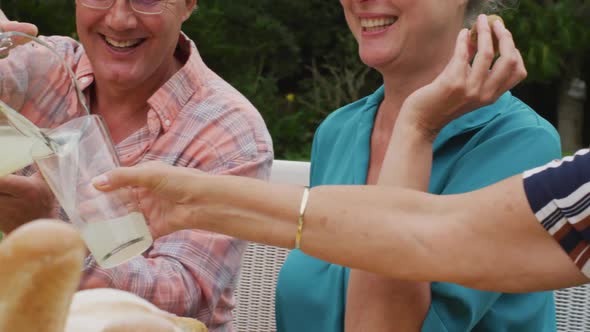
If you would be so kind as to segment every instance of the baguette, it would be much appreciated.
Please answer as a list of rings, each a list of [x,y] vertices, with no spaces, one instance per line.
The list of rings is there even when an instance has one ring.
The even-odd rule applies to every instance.
[[[122,290],[103,288],[79,291],[74,295],[67,322],[65,332],[133,332],[137,331],[148,332],[206,332],[207,329],[204,324],[195,319],[178,317],[162,310],[137,295]]]
[[[7,236],[0,244],[0,331],[15,332],[207,332],[207,327],[196,319],[179,317],[161,310],[154,305],[136,295],[116,289],[93,289],[76,292],[79,285],[86,249],[78,231],[66,223],[47,220],[41,220],[28,223],[20,227]]]
[[[71,226],[62,222],[42,220],[25,224],[8,235],[0,244],[0,331],[37,332],[63,332],[67,314],[71,299],[79,284],[84,257],[86,252],[84,244],[78,232]]]

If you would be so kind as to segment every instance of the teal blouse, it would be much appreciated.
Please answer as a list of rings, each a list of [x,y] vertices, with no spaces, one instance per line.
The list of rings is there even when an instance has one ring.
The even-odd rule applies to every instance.
[[[483,187],[561,156],[559,136],[551,125],[518,99],[507,92],[495,103],[465,115],[448,124],[439,134],[433,145],[434,158],[429,192],[439,194],[461,193]],[[552,292],[512,294],[478,291],[454,284],[433,282],[431,286],[432,302],[422,328],[423,332],[481,331],[500,332],[504,331],[535,332],[556,330],[554,301]],[[343,331],[346,295],[349,269],[311,257],[298,250],[292,250],[279,275],[276,297],[276,315],[278,332],[330,332]],[[331,114],[319,127],[314,138],[312,153],[311,186],[337,184],[365,184],[369,164],[370,138],[377,109],[385,95],[382,87],[371,95],[344,107]],[[470,244],[464,243],[467,251]]]

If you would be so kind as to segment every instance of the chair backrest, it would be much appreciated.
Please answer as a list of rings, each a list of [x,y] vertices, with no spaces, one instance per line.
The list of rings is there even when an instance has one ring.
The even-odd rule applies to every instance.
[[[240,275],[237,287],[235,292],[236,306],[233,313],[234,317],[233,326],[237,332],[265,332],[276,331],[275,314],[275,291],[278,274],[287,255],[290,250],[256,243],[250,243],[244,253]],[[310,166],[309,162],[274,160],[269,181],[277,183],[308,185],[309,181]]]
[[[289,251],[285,249],[251,242],[244,254],[241,273],[235,294],[236,298],[236,308],[234,312],[234,329],[239,332],[265,332],[276,331],[275,316],[275,290],[278,274]],[[558,331],[562,332],[583,331],[590,331],[590,285],[581,286],[555,291],[557,324]],[[307,185],[309,181],[310,166],[309,162],[302,162],[275,160],[271,171],[270,182]]]
[[[555,292],[556,309],[557,327],[559,332],[586,331],[590,331],[590,285],[585,285],[559,290]]]
[[[295,161],[279,160],[274,160],[270,176],[270,182],[277,183],[290,184],[305,185],[309,185],[310,169],[310,163],[308,162]]]

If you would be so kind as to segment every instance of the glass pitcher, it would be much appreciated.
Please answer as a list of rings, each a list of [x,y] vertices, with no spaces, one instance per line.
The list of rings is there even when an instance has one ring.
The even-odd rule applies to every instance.
[[[45,142],[50,150],[56,148],[50,146],[51,140],[43,133],[48,129],[56,127],[80,115],[86,115],[90,113],[84,96],[79,87],[72,71],[63,58],[47,41],[19,32],[7,32],[0,35],[0,176],[13,173],[33,163],[30,153],[32,144],[40,141]]]

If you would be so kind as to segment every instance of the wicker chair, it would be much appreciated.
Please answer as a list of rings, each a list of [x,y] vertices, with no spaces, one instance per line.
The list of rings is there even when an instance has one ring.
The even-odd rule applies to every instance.
[[[555,292],[556,312],[557,323],[558,331],[563,332],[578,332],[590,331],[590,284],[581,286],[564,289],[559,290]]]
[[[278,274],[289,251],[285,249],[256,243],[250,243],[243,257],[242,268],[235,294],[236,298],[236,307],[234,311],[234,327],[237,332],[265,332],[276,331],[275,316],[275,290]],[[275,160],[271,171],[270,182],[281,183],[307,185],[309,181],[309,162]]]
[[[244,255],[242,269],[239,282],[236,291],[236,308],[234,312],[234,326],[237,332],[261,332],[276,331],[275,318],[275,290],[278,274],[289,251],[285,249],[254,243],[250,243]],[[557,325],[560,332],[590,331],[590,285],[586,285],[555,291]],[[278,160],[274,162],[270,181],[278,183],[308,184],[309,174],[309,163]]]

